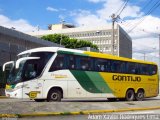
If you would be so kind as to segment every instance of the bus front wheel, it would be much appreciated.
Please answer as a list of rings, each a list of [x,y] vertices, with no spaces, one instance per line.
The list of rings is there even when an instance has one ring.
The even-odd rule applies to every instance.
[[[48,102],[59,101],[61,101],[62,95],[61,91],[57,89],[51,89],[49,92],[47,99]]]
[[[144,91],[142,90],[138,90],[138,92],[137,92],[135,97],[137,101],[142,101],[144,98]]]
[[[127,90],[125,98],[127,101],[133,101],[135,99],[135,95],[134,90],[130,89],[128,90]]]

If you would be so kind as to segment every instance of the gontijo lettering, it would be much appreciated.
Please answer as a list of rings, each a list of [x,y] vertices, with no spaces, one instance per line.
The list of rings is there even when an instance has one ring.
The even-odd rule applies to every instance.
[[[128,76],[120,75],[113,75],[112,78],[115,82],[116,80],[121,81],[127,81],[140,82],[141,81],[141,77],[137,76],[132,77],[134,76]]]

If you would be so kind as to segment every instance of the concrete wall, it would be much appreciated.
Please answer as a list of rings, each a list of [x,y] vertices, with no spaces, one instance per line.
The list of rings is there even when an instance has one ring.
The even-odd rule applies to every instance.
[[[33,48],[49,46],[59,46],[59,45],[54,43],[37,38],[23,33],[18,31],[6,28],[0,26],[0,88],[4,87],[4,85],[6,82],[6,80],[2,78],[4,77],[2,70],[2,67],[4,63],[8,61],[15,60],[17,59],[17,54],[25,50]],[[3,91],[2,88],[0,91]]]

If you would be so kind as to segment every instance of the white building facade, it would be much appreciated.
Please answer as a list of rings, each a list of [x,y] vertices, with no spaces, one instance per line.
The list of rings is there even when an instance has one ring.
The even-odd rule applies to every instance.
[[[114,31],[114,46],[113,43],[113,32],[111,24],[110,26],[91,27],[74,27],[73,25],[65,24],[54,24],[56,25],[51,25],[49,26],[49,30],[43,30],[37,31],[30,33],[29,34],[33,36],[40,37],[51,34],[62,34],[67,35],[71,38],[76,38],[80,40],[85,40],[89,41],[98,46],[100,52],[106,53],[129,58],[132,58],[132,41],[129,35],[118,25],[115,26]],[[114,48],[114,52],[112,51],[113,49],[111,48]]]

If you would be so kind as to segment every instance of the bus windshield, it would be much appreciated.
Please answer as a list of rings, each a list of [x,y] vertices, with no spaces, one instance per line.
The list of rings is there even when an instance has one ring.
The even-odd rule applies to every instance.
[[[51,52],[34,52],[36,53],[32,53],[28,56],[31,57],[40,57],[40,59],[32,59],[21,61],[19,65],[18,69],[16,69],[15,64],[11,69],[9,75],[7,79],[7,84],[14,84],[25,81],[33,79],[39,77],[42,72],[45,66],[49,60],[53,55],[55,53]]]
[[[21,62],[20,67],[17,69],[15,69],[15,66],[12,67],[9,73],[9,75],[7,79],[7,84],[13,84],[17,83],[21,81],[22,70],[25,62]]]

